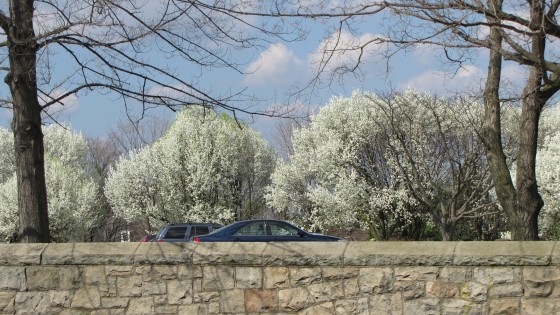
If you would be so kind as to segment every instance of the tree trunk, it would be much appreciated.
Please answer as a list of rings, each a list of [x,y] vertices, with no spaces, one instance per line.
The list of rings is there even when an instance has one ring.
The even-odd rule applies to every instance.
[[[519,131],[519,155],[517,160],[516,187],[513,183],[501,142],[501,126],[499,90],[501,74],[502,56],[499,51],[502,43],[502,36],[497,28],[491,28],[490,37],[492,44],[488,68],[488,77],[486,82],[484,94],[485,116],[482,136],[487,152],[488,161],[495,186],[497,197],[507,216],[513,240],[538,240],[538,215],[543,205],[543,201],[537,190],[535,167],[539,118],[543,107],[547,100],[540,94],[539,88],[542,81],[542,72],[538,66],[532,66],[531,73],[523,93],[523,106]],[[543,43],[538,38],[533,41],[533,50],[542,48]],[[495,8],[501,9],[502,4],[501,0],[496,0],[492,3]]]
[[[33,1],[11,0],[9,27],[7,31],[9,47],[10,72],[5,79],[10,88],[13,105],[13,119],[12,126],[14,134],[14,141],[18,194],[19,222],[19,242],[26,243],[49,242],[49,228],[44,163],[44,155],[43,136],[41,128],[41,108],[38,102],[37,93],[36,70],[36,44],[33,26]]]
[[[519,153],[517,161],[516,174],[517,197],[516,200],[517,211],[515,216],[511,218],[511,225],[512,239],[517,240],[538,240],[538,216],[544,204],[538,190],[535,171],[538,133],[538,125],[541,112],[548,99],[540,93],[540,87],[542,80],[542,71],[536,67],[533,67],[523,93],[523,102],[519,132]]]

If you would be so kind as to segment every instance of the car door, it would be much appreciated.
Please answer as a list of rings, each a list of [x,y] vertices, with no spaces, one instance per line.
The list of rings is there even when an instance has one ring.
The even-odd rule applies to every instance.
[[[299,230],[287,224],[280,222],[269,221],[268,226],[270,230],[271,235],[274,241],[281,241],[279,242],[286,241],[307,241],[311,240],[307,237]]]
[[[272,240],[271,236],[267,234],[266,226],[264,221],[254,221],[256,222],[251,222],[241,227],[231,235],[231,241],[252,242],[264,242]]]

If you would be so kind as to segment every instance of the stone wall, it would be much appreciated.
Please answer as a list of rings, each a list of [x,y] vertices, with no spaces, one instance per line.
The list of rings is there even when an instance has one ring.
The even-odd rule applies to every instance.
[[[560,314],[560,250],[555,242],[505,242],[349,242],[327,243],[104,243],[46,244],[0,244],[0,314],[289,314]]]

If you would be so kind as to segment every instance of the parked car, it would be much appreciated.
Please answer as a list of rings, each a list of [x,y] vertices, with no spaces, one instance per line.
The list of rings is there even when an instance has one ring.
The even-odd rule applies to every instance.
[[[155,240],[158,242],[187,242],[191,241],[191,238],[196,236],[203,235],[207,234],[216,230],[222,227],[222,224],[210,223],[176,223],[166,225],[161,228],[156,235]]]
[[[154,234],[148,234],[144,236],[140,239],[140,242],[151,242],[155,241],[156,235]]]
[[[233,223],[222,228],[207,235],[193,237],[193,242],[276,242],[299,241],[345,241],[337,237],[311,233],[305,231],[287,222],[278,220],[247,220]]]

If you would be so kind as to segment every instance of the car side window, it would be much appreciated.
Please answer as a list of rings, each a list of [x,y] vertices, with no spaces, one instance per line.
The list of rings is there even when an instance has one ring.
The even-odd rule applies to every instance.
[[[264,222],[255,222],[246,225],[242,227],[233,234],[234,235],[253,236],[266,235],[265,225]]]
[[[272,235],[277,236],[297,236],[299,231],[295,229],[287,225],[286,225],[279,223],[274,222],[270,222],[269,225]]]
[[[166,239],[184,239],[186,233],[187,227],[185,226],[181,227],[170,227],[167,231],[164,237]]]
[[[204,235],[209,234],[210,231],[208,226],[194,226],[192,227],[191,228],[190,237],[192,237],[200,235]]]

